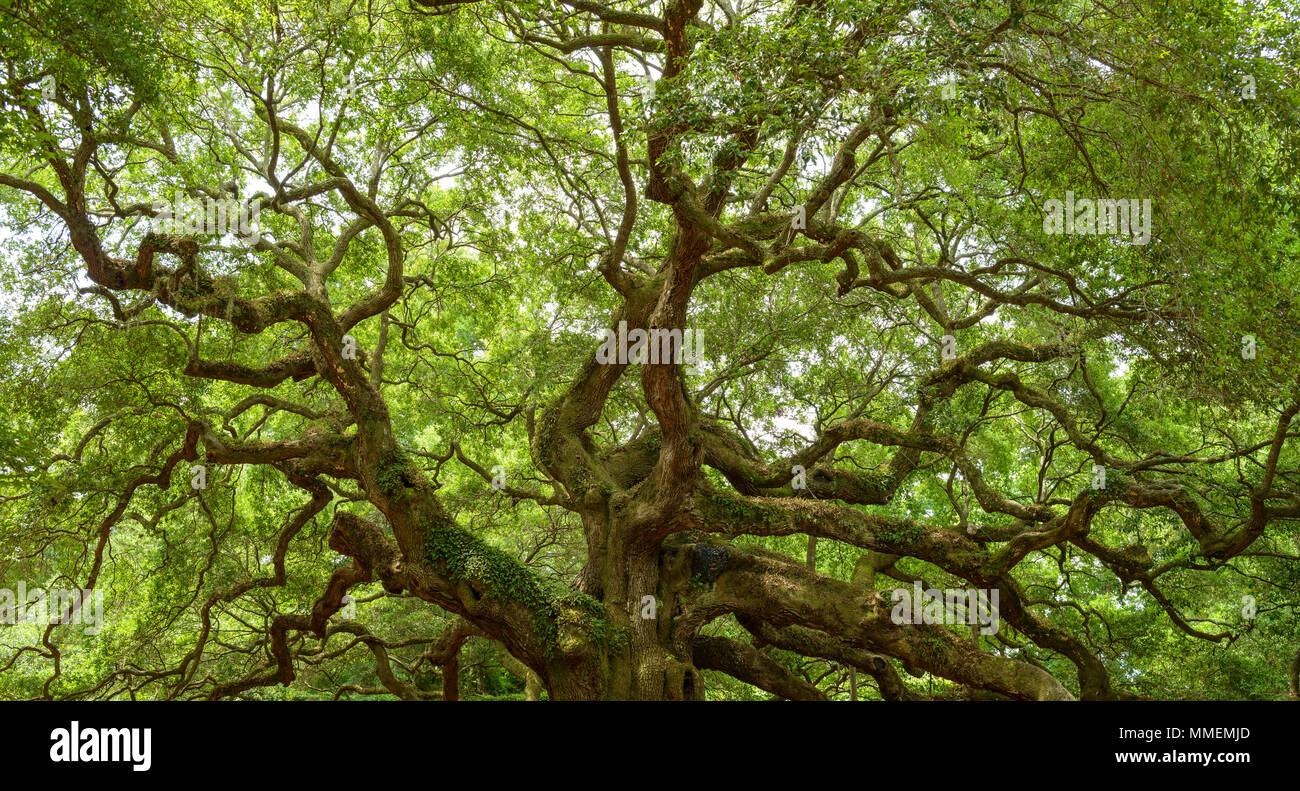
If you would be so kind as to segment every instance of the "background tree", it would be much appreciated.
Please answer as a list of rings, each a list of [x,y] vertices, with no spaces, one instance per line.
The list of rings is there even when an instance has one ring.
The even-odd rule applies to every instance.
[[[1292,3],[892,2],[886,0],[391,2],[15,0],[4,7],[0,164],[5,233],[0,505],[3,580],[107,592],[104,631],[24,622],[0,632],[0,690],[6,697],[511,696],[575,699],[1280,697],[1296,693],[1298,540],[1296,179],[1296,8]],[[914,583],[998,591],[1001,628],[893,623],[890,591]],[[1044,233],[1044,204],[1075,197],[1151,200],[1151,238]],[[259,238],[158,231],[159,202],[261,199]],[[698,364],[601,362],[602,331],[693,329],[705,342]]]

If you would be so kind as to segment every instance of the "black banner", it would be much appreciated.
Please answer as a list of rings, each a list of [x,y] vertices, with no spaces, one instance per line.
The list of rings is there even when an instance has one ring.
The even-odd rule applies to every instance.
[[[410,704],[375,702],[298,703],[26,702],[0,704],[0,737],[10,770],[33,770],[49,780],[188,780],[225,775],[332,781],[425,767],[430,785],[450,783],[456,765],[497,777],[542,778],[566,773],[565,765],[600,767],[613,761],[648,782],[656,771],[676,772],[663,763],[712,764],[731,781],[738,776],[770,781],[780,772],[820,774],[840,761],[848,767],[880,761],[914,768],[918,779],[991,779],[990,773],[1044,771],[1052,778],[1137,777],[1180,779],[1204,774],[1221,778],[1284,770],[1294,765],[1300,708],[1286,703],[923,703],[919,704],[675,703],[604,703],[594,704],[475,702]]]

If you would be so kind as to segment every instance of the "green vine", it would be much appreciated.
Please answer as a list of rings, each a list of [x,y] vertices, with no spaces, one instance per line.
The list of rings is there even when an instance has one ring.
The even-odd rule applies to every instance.
[[[558,623],[574,623],[596,644],[606,646],[616,643],[619,637],[611,628],[603,605],[591,596],[559,585],[549,585],[541,581],[521,563],[507,553],[488,544],[457,527],[438,527],[426,531],[426,560],[441,569],[452,583],[470,580],[482,585],[488,598],[517,602],[528,608],[534,615],[533,626],[550,656],[558,642]]]

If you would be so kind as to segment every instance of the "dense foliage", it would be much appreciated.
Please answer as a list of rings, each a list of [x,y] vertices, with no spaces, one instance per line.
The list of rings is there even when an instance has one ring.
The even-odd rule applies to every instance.
[[[493,697],[574,699],[1281,698],[1300,695],[1300,380],[1297,93],[1300,78],[1300,6],[1289,0],[305,0],[3,0],[0,27],[0,587],[92,590],[103,597],[102,629],[16,617],[0,627],[0,698]],[[964,623],[898,623],[895,591],[926,587],[998,593],[998,628],[987,633]],[[691,331],[702,343],[692,360],[606,360],[600,346],[620,328]],[[1130,201],[1129,233],[1076,224],[1078,198]],[[167,226],[177,206],[220,204],[225,213]],[[1070,225],[1052,228],[1051,203],[1069,205]],[[232,220],[244,205],[257,233]]]

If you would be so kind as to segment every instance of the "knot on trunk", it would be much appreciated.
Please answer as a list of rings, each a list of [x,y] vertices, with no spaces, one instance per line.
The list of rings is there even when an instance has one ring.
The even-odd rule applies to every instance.
[[[721,575],[728,565],[728,552],[726,547],[716,547],[701,543],[697,543],[694,548],[693,563],[693,571],[704,583],[712,583]]]

